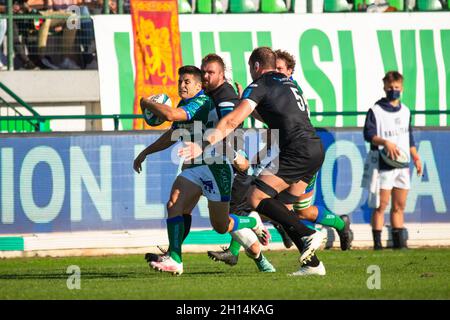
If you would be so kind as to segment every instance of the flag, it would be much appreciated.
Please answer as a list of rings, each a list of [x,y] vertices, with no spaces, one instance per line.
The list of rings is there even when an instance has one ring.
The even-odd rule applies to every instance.
[[[134,53],[136,73],[135,78],[135,90],[134,113],[141,114],[139,102],[142,97],[146,97],[157,94],[164,93],[168,95],[172,101],[173,108],[177,106],[179,99],[177,86],[178,76],[178,69],[182,64],[178,15],[178,0],[130,0],[131,12],[134,40]],[[133,129],[165,129],[171,126],[171,122],[165,122],[161,125],[157,127],[150,127],[145,123],[143,119],[135,119],[133,125]]]

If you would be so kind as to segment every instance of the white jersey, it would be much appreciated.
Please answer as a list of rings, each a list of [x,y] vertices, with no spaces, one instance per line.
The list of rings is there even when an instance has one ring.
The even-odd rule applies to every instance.
[[[384,110],[380,105],[376,104],[371,108],[375,116],[377,128],[377,135],[384,139],[394,143],[408,155],[408,162],[410,159],[410,135],[409,131],[410,119],[410,110],[405,105],[401,104],[399,105],[400,110],[396,112],[391,112]],[[380,146],[377,148],[381,149],[384,147]]]

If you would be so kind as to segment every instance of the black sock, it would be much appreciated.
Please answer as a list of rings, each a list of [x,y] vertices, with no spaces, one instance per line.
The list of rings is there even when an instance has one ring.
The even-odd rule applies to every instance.
[[[262,260],[263,256],[262,252],[261,251],[258,257],[259,258],[254,258],[255,261],[260,262]]]
[[[301,254],[302,249],[303,251],[304,244],[300,237],[296,232],[286,231],[289,236],[292,240],[298,249]],[[317,267],[319,265],[320,261],[315,254],[314,254],[310,261],[305,264],[305,266]]]
[[[185,240],[188,235],[190,231],[192,220],[192,216],[189,214],[183,214],[184,222],[184,232],[183,241]]]
[[[280,223],[288,234],[290,230],[297,232],[301,237],[308,236],[312,235],[315,231],[308,228],[294,215],[291,212],[285,205],[278,200],[271,198],[266,198],[261,201],[256,209],[257,212],[267,217],[276,222]]]
[[[381,238],[381,230],[372,230],[374,245],[375,248],[380,248],[382,247]]]

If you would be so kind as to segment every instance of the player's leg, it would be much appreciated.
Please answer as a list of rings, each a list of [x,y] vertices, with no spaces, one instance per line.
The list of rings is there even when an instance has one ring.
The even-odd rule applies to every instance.
[[[315,250],[319,248],[322,243],[324,235],[308,228],[286,207],[286,202],[284,203],[275,198],[280,191],[289,188],[292,199],[291,203],[295,202],[304,191],[308,183],[300,181],[289,186],[284,180],[270,173],[262,173],[255,182],[255,186],[251,189],[251,193],[249,199],[249,204],[256,207],[257,211],[261,214],[281,224],[301,252],[300,263],[303,264],[310,260],[314,255]],[[303,240],[305,244],[303,251],[292,237],[295,234]]]
[[[305,206],[305,202],[301,202],[301,199],[299,203],[302,203],[301,210],[298,205],[294,205],[295,211],[300,219],[305,219],[311,222],[334,228],[337,232],[340,239],[340,245],[342,250],[346,250],[350,249],[353,236],[350,227],[350,218],[346,215],[339,216],[328,210],[325,207],[316,205]]]
[[[380,204],[378,208],[374,209],[372,214],[371,221],[372,230],[374,245],[374,250],[381,250],[382,248],[381,237],[382,229],[384,225],[384,215],[385,211],[388,206],[391,195],[392,190],[380,189]]]
[[[183,214],[184,229],[183,242],[184,242],[190,231],[192,220],[192,211],[198,202],[199,198],[202,195],[200,194],[199,193],[197,198],[193,197],[191,201],[191,203],[187,204],[186,208]],[[146,253],[145,256],[146,261],[149,263],[153,261],[158,261],[160,262],[163,257],[168,254],[168,250],[166,250],[158,246],[158,248],[161,252],[161,254],[150,253]]]
[[[372,232],[373,236],[374,244],[374,249],[378,250],[382,249],[381,237],[382,229],[384,225],[384,215],[389,203],[391,196],[392,190],[394,186],[394,170],[383,170],[379,172],[379,194],[380,202],[378,207],[373,211],[371,219]]]
[[[222,234],[246,228],[251,228],[260,232],[261,239],[268,239],[270,235],[264,226],[260,218],[257,214],[246,216],[240,216],[229,212],[229,202],[231,198],[231,193],[234,175],[231,166],[227,164],[216,164],[212,165],[198,167],[201,174],[201,180],[203,184],[203,193],[208,200],[209,212],[212,225],[215,231]]]
[[[304,263],[297,272],[290,274],[296,276],[321,275],[325,275],[326,273],[325,268],[323,264],[314,253],[309,260]],[[289,188],[278,195],[276,198],[285,204],[287,208],[291,211],[292,215],[297,216],[292,209],[293,207],[293,203],[299,202],[299,198],[293,197],[289,192]],[[288,229],[287,233],[292,240],[295,244],[301,255],[305,250],[305,244],[301,236],[293,231]],[[316,231],[315,224],[312,223],[304,219],[303,222],[309,228],[314,231]],[[322,241],[322,243],[327,240],[325,237]]]
[[[410,175],[409,168],[404,168],[400,169],[395,169],[394,174],[392,196],[391,218],[392,234],[393,241],[395,249],[400,248],[400,249],[407,248],[407,233],[404,227],[404,212],[406,205],[406,201],[409,189],[410,189]]]
[[[390,212],[391,220],[393,247],[395,249],[400,249],[407,248],[407,239],[406,230],[404,227],[404,211],[406,206],[406,202],[407,196],[409,189],[404,189],[396,188],[394,187],[392,191],[392,195],[391,214]]]
[[[151,267],[160,271],[171,272],[175,274],[180,274],[183,272],[182,255],[182,244],[184,237],[184,224],[183,213],[189,206],[192,203],[193,199],[198,199],[201,194],[201,189],[199,186],[180,175],[175,181],[172,187],[170,198],[167,204],[168,218],[166,219],[169,242],[168,256],[163,257],[162,261],[154,261],[150,263]]]
[[[246,253],[255,263],[261,272],[275,272],[275,269],[263,254],[261,250],[261,246],[257,237],[251,229],[245,228],[230,233],[232,239],[228,248],[221,251],[208,251],[208,256],[215,261],[220,261],[232,266],[237,264],[238,260],[239,249],[244,246]]]

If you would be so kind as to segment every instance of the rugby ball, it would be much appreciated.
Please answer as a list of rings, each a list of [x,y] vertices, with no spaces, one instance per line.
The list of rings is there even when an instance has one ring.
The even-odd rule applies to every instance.
[[[407,153],[403,150],[397,147],[399,154],[396,159],[393,159],[389,157],[385,148],[384,148],[380,150],[380,154],[384,162],[389,165],[395,168],[403,168],[408,167],[409,163],[409,158],[408,153]]]
[[[145,122],[150,126],[158,126],[165,122],[164,121],[160,119],[152,112],[148,109],[143,107],[142,111],[144,118]],[[148,97],[150,100],[157,103],[166,105],[170,108],[172,104],[170,97],[165,94],[159,94]]]

